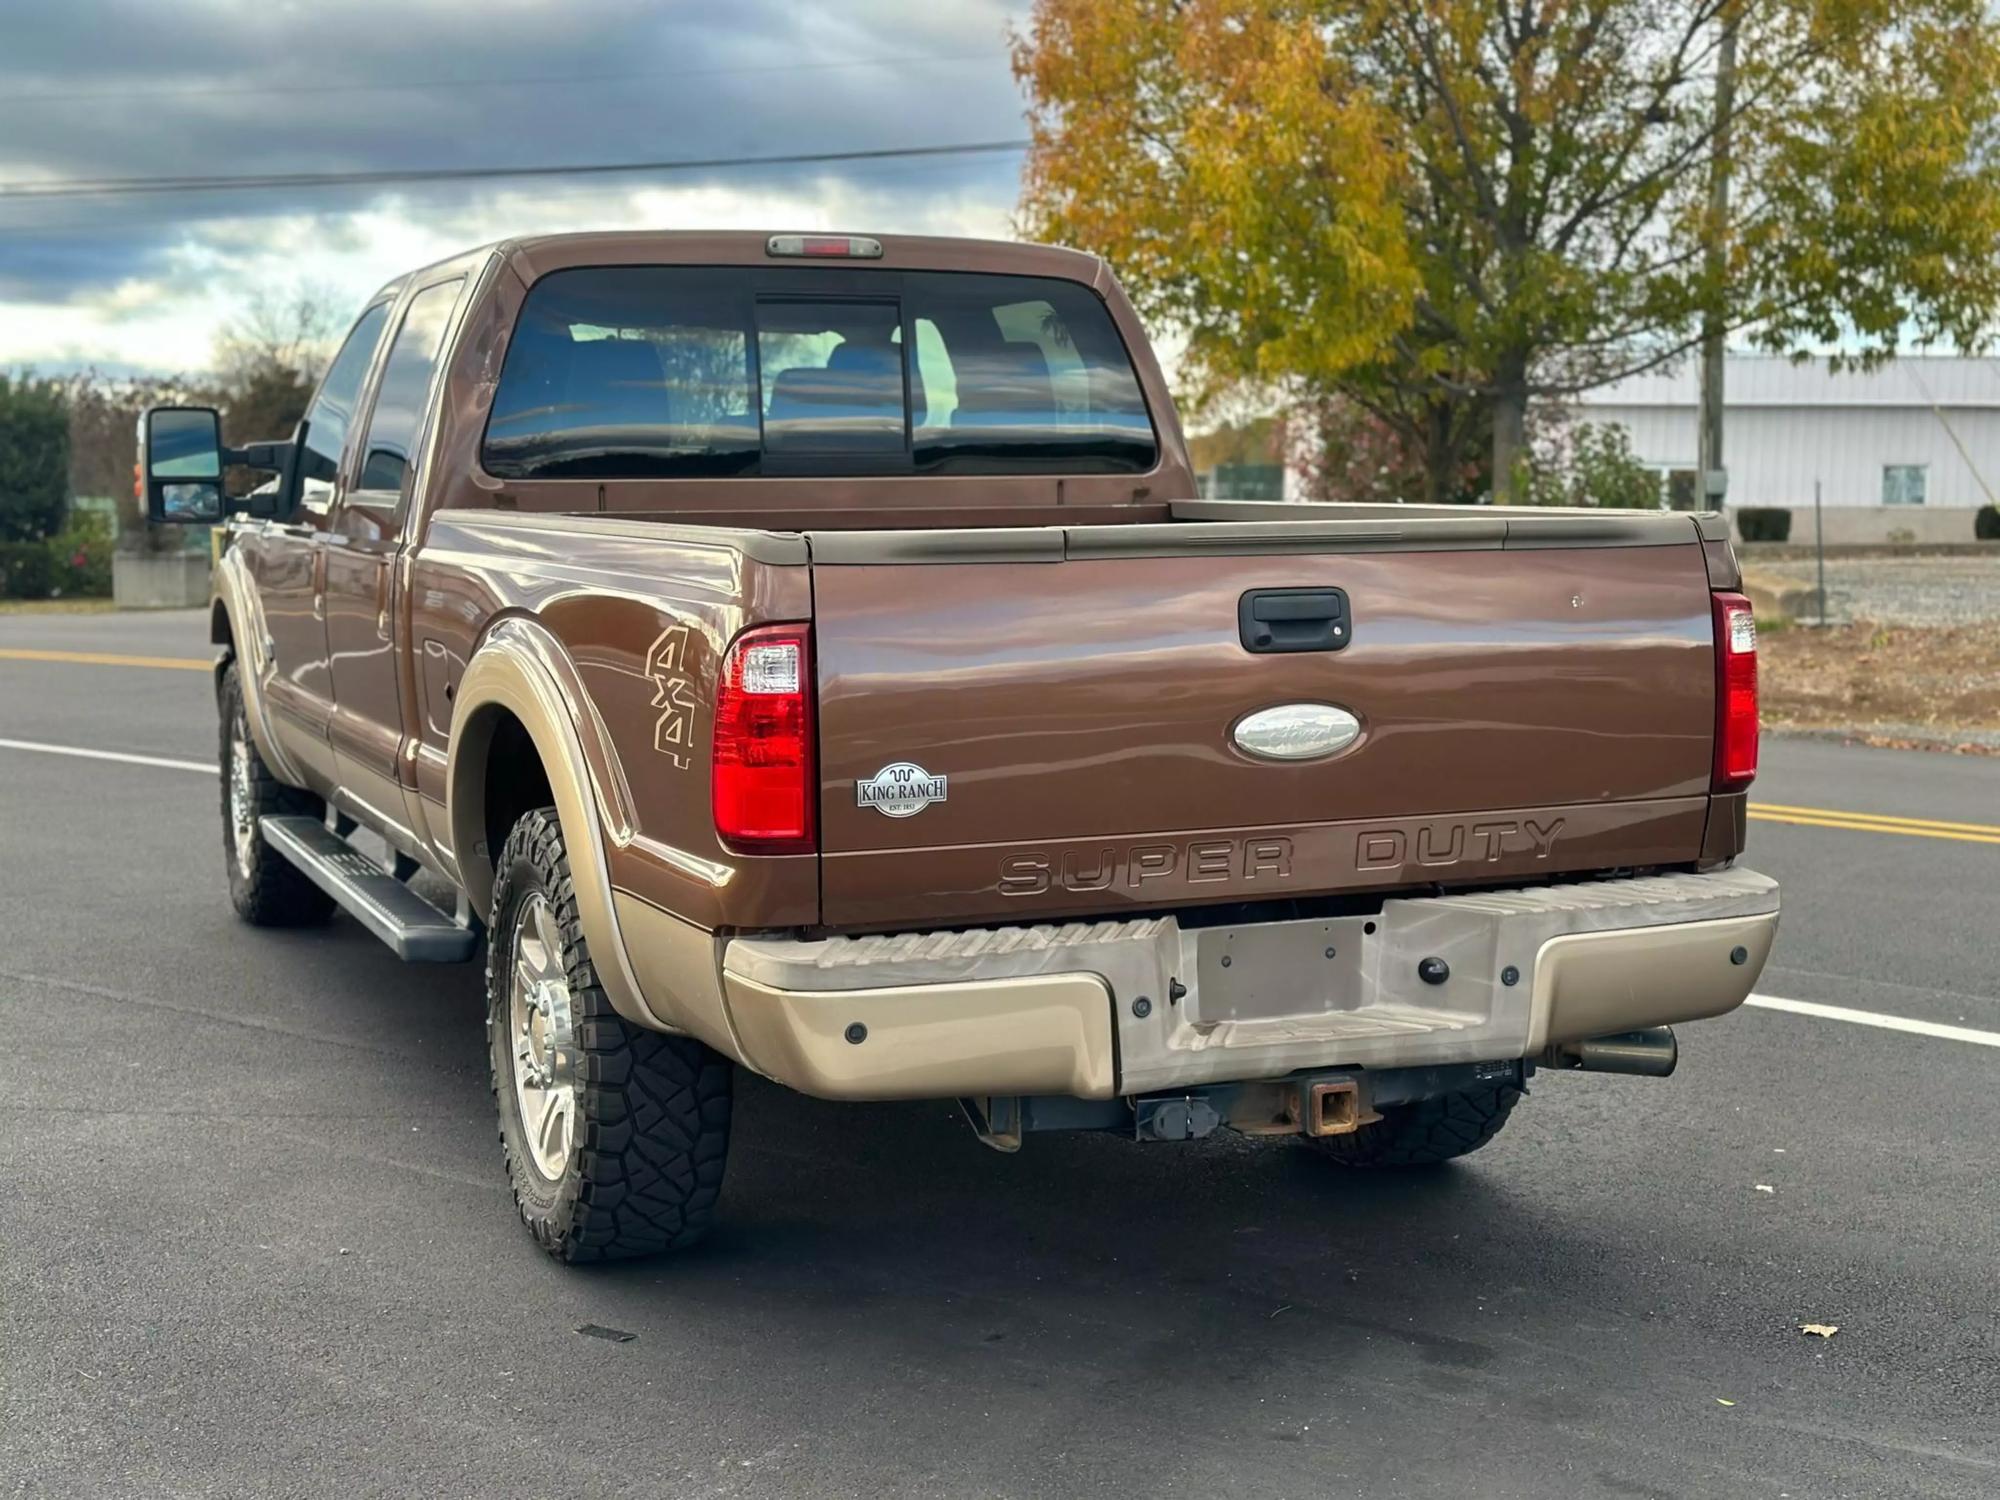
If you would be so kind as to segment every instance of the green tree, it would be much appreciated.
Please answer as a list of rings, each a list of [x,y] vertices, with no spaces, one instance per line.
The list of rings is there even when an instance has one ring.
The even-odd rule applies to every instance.
[[[59,384],[51,380],[0,374],[0,542],[37,542],[61,529],[68,502],[69,439],[68,418]]]
[[[1040,0],[1014,60],[1030,99],[1033,143],[1024,183],[1024,228],[1106,253],[1147,313],[1184,331],[1193,372],[1211,387],[1247,378],[1348,399],[1384,420],[1423,462],[1438,498],[1482,445],[1498,499],[1519,492],[1529,407],[1677,359],[1698,343],[1705,323],[1779,353],[1836,345],[1860,363],[1888,358],[1905,338],[1978,348],[2000,306],[2000,28],[1979,0]],[[1725,25],[1738,34],[1734,103],[1725,120],[1716,107],[1717,51]],[[1721,137],[1738,191],[1729,223],[1717,222],[1708,193]]]
[[[1614,424],[1586,424],[1549,433],[1540,441],[1523,499],[1537,505],[1643,509],[1660,509],[1664,494],[1661,475],[1638,459],[1632,450],[1625,427]]]

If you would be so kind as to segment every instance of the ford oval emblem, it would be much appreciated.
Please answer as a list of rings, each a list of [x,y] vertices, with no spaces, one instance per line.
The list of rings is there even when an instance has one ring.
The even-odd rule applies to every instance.
[[[1315,703],[1291,703],[1258,710],[1237,721],[1232,730],[1232,741],[1245,753],[1267,760],[1296,761],[1328,757],[1350,746],[1361,732],[1361,721],[1352,713],[1335,705]]]

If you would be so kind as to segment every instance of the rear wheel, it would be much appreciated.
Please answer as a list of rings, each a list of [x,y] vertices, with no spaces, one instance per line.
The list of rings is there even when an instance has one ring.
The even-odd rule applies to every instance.
[[[521,1219],[548,1252],[567,1263],[625,1258],[681,1248],[697,1240],[713,1220],[723,1175],[730,1123],[732,1070],[727,1060],[693,1038],[666,1035],[631,1025],[617,1015],[599,983],[577,915],[570,869],[555,810],[531,810],[517,822],[498,861],[487,957],[489,1061],[506,1166]]]
[[[1501,1130],[1524,1091],[1514,1085],[1497,1085],[1384,1108],[1381,1119],[1348,1134],[1305,1139],[1318,1151],[1345,1166],[1371,1168],[1421,1167],[1438,1164],[1479,1150]]]
[[[241,919],[255,926],[304,926],[324,921],[333,909],[333,900],[264,841],[258,821],[267,814],[301,814],[324,818],[324,804],[318,797],[280,782],[264,763],[249,727],[237,663],[225,667],[219,690],[221,798],[224,846],[232,905]]]

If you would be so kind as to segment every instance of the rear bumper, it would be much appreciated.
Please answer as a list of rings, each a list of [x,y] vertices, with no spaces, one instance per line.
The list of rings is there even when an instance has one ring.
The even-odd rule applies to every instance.
[[[750,1067],[809,1095],[852,1099],[1054,1094],[1100,1099],[1204,1083],[1274,1078],[1311,1068],[1408,1066],[1532,1057],[1553,1043],[1721,1015],[1749,995],[1768,955],[1779,917],[1777,884],[1752,870],[1733,870],[1385,902],[1379,915],[1184,929],[1174,917],[810,941],[734,938],[722,952],[723,993],[733,1036]]]

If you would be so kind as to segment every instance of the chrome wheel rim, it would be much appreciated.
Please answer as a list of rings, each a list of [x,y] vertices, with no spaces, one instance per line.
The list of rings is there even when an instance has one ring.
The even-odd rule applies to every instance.
[[[554,912],[544,896],[532,893],[521,904],[515,917],[511,950],[509,1032],[517,1106],[527,1148],[540,1174],[553,1182],[563,1176],[577,1132],[577,1054],[571,998],[563,960],[561,939]]]
[[[251,751],[242,727],[239,723],[232,734],[229,773],[229,802],[233,848],[239,871],[247,877],[250,873],[258,831],[254,807]]]

